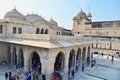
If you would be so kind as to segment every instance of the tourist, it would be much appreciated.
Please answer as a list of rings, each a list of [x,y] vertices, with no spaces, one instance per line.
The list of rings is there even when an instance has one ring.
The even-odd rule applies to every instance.
[[[102,52],[102,58],[104,54]]]
[[[17,72],[17,76],[19,73],[20,69],[20,65],[18,63],[16,66]]]
[[[42,80],[46,80],[46,76],[43,74],[42,76]]]
[[[9,73],[5,72],[5,79],[7,80],[8,78],[8,74]]]
[[[53,73],[52,80],[57,80],[57,76],[54,74]]]
[[[31,73],[30,69],[28,69],[27,74],[27,80],[31,80]]]
[[[113,65],[114,58],[113,54],[111,60],[111,61]]]
[[[12,73],[10,71],[9,73],[9,80],[11,80],[11,77]]]
[[[76,72],[78,72],[78,65],[76,65]]]
[[[96,65],[96,58],[93,62],[94,66]]]
[[[82,66],[82,71],[84,71],[84,67],[85,68],[83,63]]]
[[[22,79],[23,80],[27,80],[27,73],[24,73],[24,75]]]
[[[73,69],[71,73],[72,73],[72,79],[74,80],[75,70]]]
[[[90,57],[87,57],[87,64],[90,64]]]
[[[95,66],[94,65],[94,61],[92,59],[91,61],[91,67]]]

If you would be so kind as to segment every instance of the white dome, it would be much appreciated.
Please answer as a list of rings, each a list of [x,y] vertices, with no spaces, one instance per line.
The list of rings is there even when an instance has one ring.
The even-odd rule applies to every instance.
[[[19,12],[15,9],[14,9],[10,11],[5,14],[4,18],[11,18],[15,19],[15,18],[24,20],[24,16]]]
[[[85,13],[81,10],[76,16],[77,18],[86,19],[87,18],[86,13]]]
[[[58,26],[57,22],[51,18],[49,21],[52,25],[57,26]]]
[[[35,22],[44,21],[46,20],[42,17],[36,14],[28,14],[30,15],[26,15],[25,18],[26,21]]]

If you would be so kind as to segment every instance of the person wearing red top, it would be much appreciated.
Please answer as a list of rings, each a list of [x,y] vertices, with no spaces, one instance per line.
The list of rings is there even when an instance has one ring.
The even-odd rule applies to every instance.
[[[52,80],[57,80],[57,76],[55,75],[53,75],[52,78]]]

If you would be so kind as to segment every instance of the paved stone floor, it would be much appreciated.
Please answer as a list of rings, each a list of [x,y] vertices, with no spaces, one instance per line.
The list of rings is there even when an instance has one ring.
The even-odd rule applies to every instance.
[[[15,66],[11,65],[7,66],[9,65],[4,65],[0,66],[0,80],[5,80],[4,75],[5,72],[11,72],[15,73],[16,71],[15,70]]]
[[[103,56],[103,57],[100,55],[94,55],[94,59],[96,59],[96,66],[92,68],[90,67],[92,66],[86,65],[85,66],[85,71],[83,72],[81,71],[81,67],[80,65],[79,70],[77,73],[76,71],[75,78],[74,80],[106,80],[104,79],[109,80],[120,80],[120,61],[119,59],[115,59],[113,63],[111,61],[111,56],[108,60],[106,56]],[[0,80],[5,80],[4,78],[4,74],[6,70],[8,72],[11,71],[12,73],[16,73],[16,71],[15,66],[11,65],[8,66],[4,65],[2,66],[0,66]],[[63,73],[63,80],[68,80],[68,75]],[[106,74],[108,75],[105,75]]]
[[[120,80],[120,59],[115,58],[113,63],[111,62],[111,58],[110,56],[108,60],[107,57],[108,56],[103,55],[105,56],[98,55],[94,55],[94,58],[92,59],[96,59],[96,66],[92,68],[90,66],[86,65],[85,70],[85,72],[82,72],[80,66],[79,68],[79,72],[75,74],[75,79],[73,80]],[[64,80],[67,80],[67,75],[65,79],[64,77]]]
[[[107,67],[102,65],[98,65],[93,71],[91,74],[91,75],[101,78],[108,80],[120,80],[120,70],[118,69],[113,68],[111,67]]]

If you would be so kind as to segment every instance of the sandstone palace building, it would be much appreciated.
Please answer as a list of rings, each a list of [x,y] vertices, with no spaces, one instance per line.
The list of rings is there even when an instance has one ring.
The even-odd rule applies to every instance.
[[[17,10],[13,9],[5,14],[3,19],[0,19],[0,62],[5,61],[8,63],[13,65],[20,64],[21,67],[23,67],[25,71],[29,69],[31,69],[29,70],[36,69],[38,64],[40,66],[39,70],[41,74],[46,74],[48,78],[47,79],[49,80],[50,75],[55,71],[64,72],[68,72],[71,68],[76,66],[76,62],[81,63],[86,63],[86,61],[90,61],[92,53],[99,53],[110,54],[119,53],[120,51],[120,21],[108,21],[96,22],[92,22],[92,16],[90,12],[87,14],[81,10],[74,18],[73,16],[73,28],[72,30],[68,30],[59,26],[55,20],[51,18],[49,21],[45,20],[42,16],[35,14],[30,14],[24,15]]]

